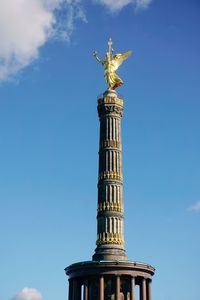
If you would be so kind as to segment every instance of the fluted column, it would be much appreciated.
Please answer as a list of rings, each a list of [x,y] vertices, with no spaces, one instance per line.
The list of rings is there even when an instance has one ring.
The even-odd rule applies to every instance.
[[[103,96],[98,99],[98,111],[100,123],[99,159],[98,193],[97,222],[97,242],[96,240],[97,247],[93,256],[93,260],[126,260],[127,258],[124,247],[124,239],[123,224],[124,220],[123,195],[122,157],[121,128],[121,121],[123,110],[123,99],[119,98],[115,91],[107,91]]]

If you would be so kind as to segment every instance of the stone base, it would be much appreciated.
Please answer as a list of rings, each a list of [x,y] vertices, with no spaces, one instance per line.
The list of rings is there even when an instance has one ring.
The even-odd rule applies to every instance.
[[[128,260],[128,258],[124,249],[117,245],[114,246],[110,245],[99,245],[101,246],[97,246],[96,250],[95,248],[95,253],[92,258],[93,261],[109,260],[110,261],[124,261]]]

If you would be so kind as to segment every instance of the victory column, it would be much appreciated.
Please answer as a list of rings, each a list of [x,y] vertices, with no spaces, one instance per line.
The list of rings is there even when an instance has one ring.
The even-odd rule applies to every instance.
[[[65,271],[69,278],[69,295],[68,300],[136,300],[135,285],[139,286],[139,300],[151,300],[151,281],[155,271],[153,267],[147,264],[129,261],[124,248],[124,218],[123,195],[122,156],[121,131],[121,121],[123,110],[123,99],[119,97],[116,91],[117,87],[121,86],[123,82],[116,73],[120,65],[131,55],[131,51],[125,52],[121,54],[114,54],[111,38],[108,42],[109,47],[104,60],[99,59],[96,52],[92,53],[97,60],[104,68],[104,77],[107,83],[108,87],[102,96],[98,98],[98,112],[100,123],[99,164],[98,189],[97,222],[97,232],[96,249],[91,261],[87,261],[73,264],[67,267]]]

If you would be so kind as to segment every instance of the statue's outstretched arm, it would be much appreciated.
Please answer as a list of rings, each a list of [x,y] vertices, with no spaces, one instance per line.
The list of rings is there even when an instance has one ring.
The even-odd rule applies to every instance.
[[[97,57],[97,52],[95,51],[93,51],[93,55],[99,63],[103,64],[103,61],[99,59],[98,55]]]

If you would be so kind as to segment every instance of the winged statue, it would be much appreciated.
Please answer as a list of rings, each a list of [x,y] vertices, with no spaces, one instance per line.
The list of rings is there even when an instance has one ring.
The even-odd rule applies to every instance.
[[[126,59],[130,56],[132,52],[130,51],[125,52],[121,54],[114,54],[114,51],[112,47],[112,41],[113,40],[109,39],[108,44],[109,48],[107,52],[104,60],[99,59],[99,58],[96,51],[93,52],[93,54],[96,59],[104,68],[104,77],[107,83],[109,91],[110,90],[114,90],[118,87],[122,85],[123,83],[122,79],[116,74],[116,72],[119,67],[123,62]]]

